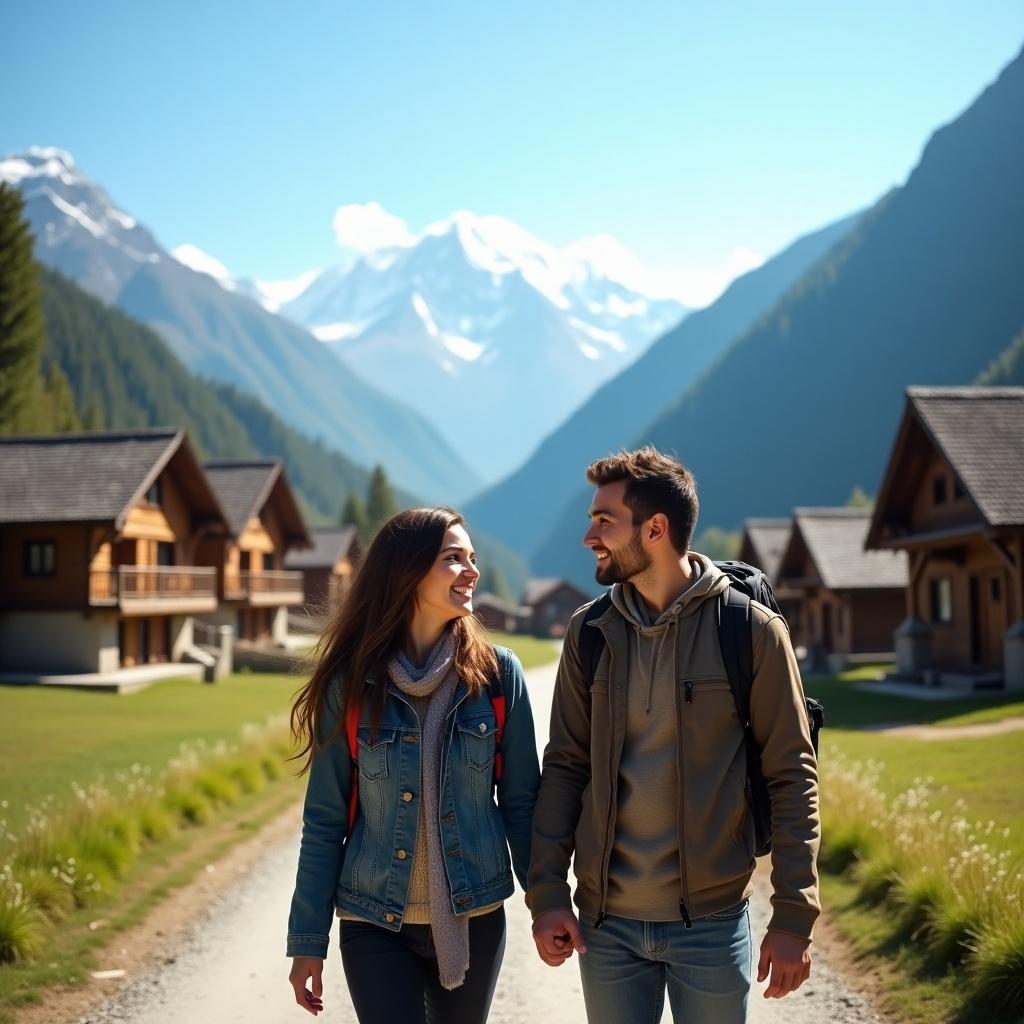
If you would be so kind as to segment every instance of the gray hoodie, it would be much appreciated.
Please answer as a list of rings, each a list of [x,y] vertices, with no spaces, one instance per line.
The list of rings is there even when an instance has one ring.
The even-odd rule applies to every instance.
[[[697,630],[696,613],[707,598],[717,595],[727,584],[721,572],[704,555],[689,553],[694,578],[684,592],[652,622],[645,600],[631,583],[614,585],[610,593],[613,604],[629,624],[625,737],[619,768],[618,803],[614,837],[608,872],[607,912],[614,915],[650,921],[679,919],[680,871],[678,806],[679,782],[677,762],[677,693],[679,686],[679,651],[689,651]]]

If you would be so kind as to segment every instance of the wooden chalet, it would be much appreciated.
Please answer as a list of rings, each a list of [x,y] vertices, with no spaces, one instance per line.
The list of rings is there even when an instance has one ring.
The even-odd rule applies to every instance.
[[[203,617],[208,623],[232,626],[239,641],[285,643],[288,631],[287,607],[304,603],[303,573],[283,568],[288,552],[295,547],[310,547],[312,542],[280,459],[242,461],[218,461],[205,464],[206,475],[227,516],[231,536],[204,544],[200,554],[218,567],[219,605],[215,613]]]
[[[520,604],[528,610],[525,629],[536,636],[547,637],[563,637],[569,621],[575,609],[591,600],[590,596],[565,579],[537,578],[528,581]]]
[[[905,408],[888,464],[867,539],[868,547],[906,552],[909,568],[904,619],[896,634],[899,677],[935,683],[1004,684],[1009,689],[1024,689],[1024,388],[908,388]]]
[[[745,521],[738,559],[760,569],[767,577],[773,588],[777,602],[789,626],[794,646],[801,646],[805,644],[801,619],[802,602],[799,593],[783,585],[778,578],[781,561],[794,526],[791,518],[752,518]]]
[[[192,649],[192,616],[217,609],[217,569],[199,555],[203,545],[221,543],[230,530],[224,512],[182,430],[157,429],[139,431],[0,438],[0,661],[0,672],[9,673],[111,674],[123,668],[182,661]]]
[[[799,508],[794,511],[792,532],[783,554],[778,574],[780,584],[786,591],[799,595],[799,616],[801,640],[806,647],[809,666],[837,671],[850,663],[893,660],[893,632],[902,618],[907,574],[906,556],[901,552],[863,550],[871,518],[870,508]]]
[[[362,555],[362,548],[355,526],[349,526],[314,528],[309,531],[312,543],[311,548],[290,550],[285,557],[284,568],[302,573],[305,600],[312,613],[318,615],[328,613],[336,609],[347,592]]]
[[[487,629],[513,633],[522,632],[528,624],[532,613],[530,609],[519,607],[511,602],[505,601],[490,592],[479,591],[474,594],[473,602],[474,614]]]

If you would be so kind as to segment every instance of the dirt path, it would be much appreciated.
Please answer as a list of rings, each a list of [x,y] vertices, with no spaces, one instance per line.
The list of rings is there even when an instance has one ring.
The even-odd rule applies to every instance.
[[[999,721],[956,726],[922,725],[878,726],[865,730],[887,735],[925,741],[936,741],[966,738],[980,738],[1024,730],[1024,717],[1017,716],[1004,719]]]
[[[182,942],[165,933],[159,960],[150,959],[150,970],[132,969],[118,996],[88,1012],[45,1018],[61,1024],[74,1019],[84,1024],[222,1024],[229,1021],[263,1024],[311,1020],[292,1000],[284,951],[284,930],[294,877],[300,813],[296,807],[262,836],[262,856],[252,862],[244,878],[212,899],[210,893],[195,893],[192,911],[202,915]],[[541,1019],[557,1019],[563,1024],[585,1024],[580,978],[574,962],[554,970],[540,963],[533,946],[528,913],[519,892],[507,903],[508,925],[507,951],[490,1018],[491,1024],[534,1024]],[[886,1024],[843,982],[835,966],[843,961],[841,947],[829,940],[826,928],[822,941],[816,942],[814,976],[799,992],[783,1001],[765,1001],[754,984],[749,1024]],[[325,1012],[319,1019],[327,1024],[355,1024],[334,941],[325,968]],[[528,675],[537,723],[546,722],[554,674],[554,666],[531,671]],[[769,910],[764,880],[760,880],[752,911],[756,941],[760,941]],[[153,918],[164,919],[163,908]]]

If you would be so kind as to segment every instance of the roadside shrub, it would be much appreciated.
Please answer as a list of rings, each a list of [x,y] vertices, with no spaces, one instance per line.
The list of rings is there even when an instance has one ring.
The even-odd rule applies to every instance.
[[[928,805],[935,783],[930,779],[917,780],[909,789],[886,801],[880,786],[881,764],[856,765],[837,755],[824,770],[822,813],[825,848],[821,863],[827,869],[847,872],[858,885],[858,898],[865,903],[885,902],[893,909],[893,930],[923,942],[932,966],[940,970],[961,970],[971,992],[990,1006],[1017,1011],[1024,1010],[1024,870],[1000,844],[1010,835],[992,822],[970,822],[960,800],[950,815]]]
[[[216,769],[209,769],[197,777],[194,783],[200,793],[212,803],[220,805],[231,805],[238,801],[240,794],[239,787],[227,775]]]
[[[20,882],[15,879],[10,865],[5,865],[0,871],[0,962],[11,962],[29,959],[41,949],[43,920],[40,912],[27,896]]]
[[[26,899],[33,904],[50,920],[58,920],[72,910],[75,904],[74,891],[69,877],[64,872],[64,878],[58,866],[54,865],[49,872],[37,867],[28,869],[14,870],[14,876],[21,885]]]
[[[158,804],[142,807],[139,813],[139,826],[143,837],[146,842],[153,843],[164,841],[172,836],[177,829],[178,823],[176,818],[164,807]]]
[[[267,781],[266,777],[259,761],[255,759],[242,759],[230,765],[227,769],[228,776],[238,787],[243,793],[250,794],[262,791]]]
[[[167,790],[163,798],[163,804],[165,808],[173,813],[184,823],[191,825],[200,825],[208,823],[212,819],[213,809],[209,800],[199,792],[184,788],[175,787]]]

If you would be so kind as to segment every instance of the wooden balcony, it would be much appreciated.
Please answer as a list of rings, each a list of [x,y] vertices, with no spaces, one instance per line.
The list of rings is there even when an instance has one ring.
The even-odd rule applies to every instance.
[[[281,606],[302,604],[304,600],[303,576],[300,571],[269,570],[262,572],[244,572],[224,575],[224,599],[231,601],[243,601],[254,607]]]
[[[114,607],[127,614],[188,614],[213,611],[217,608],[216,571],[213,567],[181,566],[121,566],[110,570],[95,570],[90,573],[89,604],[96,607]]]

